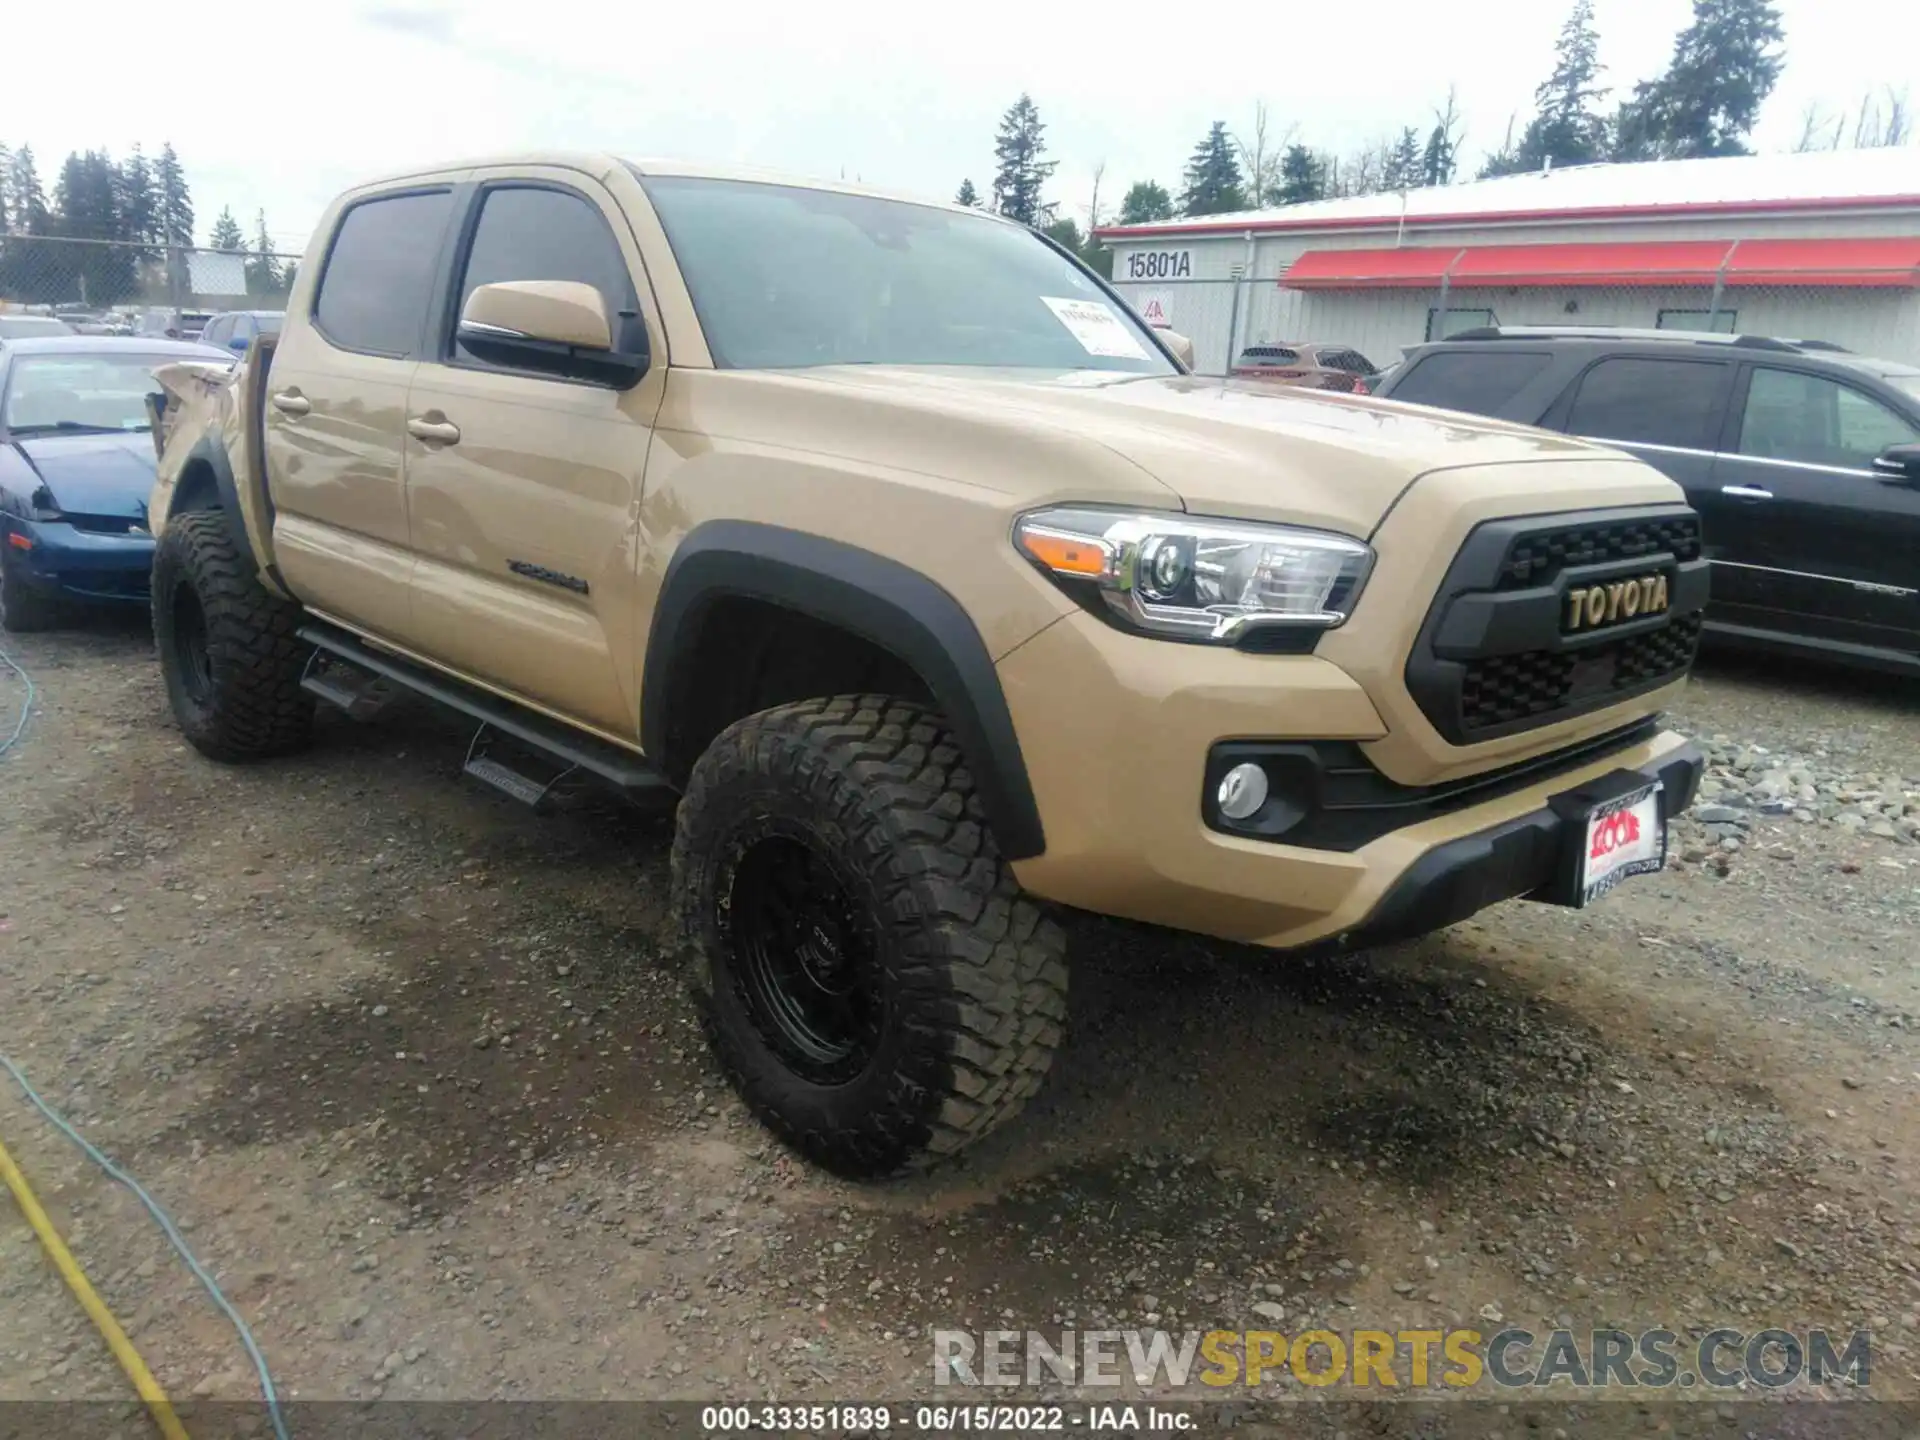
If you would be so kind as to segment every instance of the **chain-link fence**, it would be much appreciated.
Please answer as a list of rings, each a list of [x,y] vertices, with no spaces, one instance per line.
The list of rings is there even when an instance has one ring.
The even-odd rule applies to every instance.
[[[1860,284],[1695,286],[1657,285],[1330,288],[1288,289],[1283,278],[1116,282],[1117,291],[1142,315],[1192,339],[1198,372],[1223,375],[1248,346],[1316,343],[1352,347],[1380,366],[1396,361],[1404,348],[1484,325],[1555,325],[1713,331],[1822,342],[1865,356],[1920,365],[1920,290],[1863,276]]]
[[[209,316],[226,311],[283,309],[300,259],[299,255],[162,246],[8,233],[0,236],[0,313],[55,317],[80,334],[195,334]]]

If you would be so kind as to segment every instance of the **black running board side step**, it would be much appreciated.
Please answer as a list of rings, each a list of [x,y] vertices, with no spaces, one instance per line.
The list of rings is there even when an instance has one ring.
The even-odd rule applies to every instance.
[[[309,658],[300,683],[303,690],[336,707],[353,719],[362,720],[371,718],[385,708],[396,695],[396,688],[391,681],[351,663],[337,660],[324,650],[316,649]]]
[[[498,696],[372,646],[353,633],[319,622],[310,622],[299,629],[298,637],[329,657],[477,721],[480,727],[468,752],[465,772],[524,802],[542,809],[563,781],[578,773],[593,777],[632,798],[670,793],[673,787],[645,758],[528,710]],[[490,730],[532,751],[559,770],[552,779],[540,780],[524,773],[487,745]],[[302,687],[330,701],[336,692],[350,697],[369,687],[335,682],[332,673],[314,674],[311,666]]]

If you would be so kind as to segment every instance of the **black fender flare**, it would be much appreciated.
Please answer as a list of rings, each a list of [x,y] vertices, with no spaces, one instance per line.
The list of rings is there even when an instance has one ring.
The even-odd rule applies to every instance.
[[[245,553],[251,555],[252,549],[248,536],[236,481],[228,455],[215,436],[203,435],[193,446],[182,468],[183,476],[195,466],[204,465],[212,475],[220,509],[224,515],[235,541]],[[183,512],[178,502],[169,507],[168,520]],[[173,499],[177,502],[184,484],[177,481]]]
[[[236,547],[283,592],[288,589],[276,566],[270,560],[264,563],[254,549],[247,527],[237,484],[226,449],[217,436],[209,434],[203,436],[194,444],[182,469],[183,475],[195,465],[204,464],[212,475],[219,508],[224,517]],[[169,508],[168,520],[184,512],[177,503]],[[176,484],[175,498],[180,494]]]
[[[922,574],[894,560],[863,549],[790,529],[754,522],[720,520],[698,525],[676,549],[667,568],[650,627],[642,677],[641,734],[643,749],[669,776],[684,776],[696,757],[673,755],[672,715],[675,696],[690,682],[698,661],[698,639],[707,610],[725,598],[757,599],[804,614],[858,636],[895,656],[924,681],[963,750],[999,849],[1009,860],[1036,857],[1045,849],[1039,810],[993,659],[971,618],[952,595]]]

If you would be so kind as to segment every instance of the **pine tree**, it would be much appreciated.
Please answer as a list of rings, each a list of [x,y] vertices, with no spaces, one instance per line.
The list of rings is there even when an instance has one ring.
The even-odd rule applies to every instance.
[[[117,177],[119,206],[123,238],[138,243],[143,258],[151,258],[154,245],[161,239],[159,204],[152,169],[139,147],[135,146],[130,156],[119,168]]]
[[[67,298],[65,269],[47,242],[37,239],[15,239],[0,246],[0,297],[28,303],[42,303]],[[8,230],[16,236],[45,236],[52,232],[52,220],[30,145],[10,152],[0,183],[6,198]]]
[[[1174,213],[1172,198],[1165,188],[1152,181],[1140,181],[1134,183],[1126,192],[1121,203],[1118,224],[1134,225],[1169,219]]]
[[[281,289],[283,282],[278,264],[272,252],[273,248],[262,208],[256,214],[256,230],[252,254],[246,263],[245,270],[248,293],[257,296],[273,295]]]
[[[1633,160],[1749,154],[1746,139],[1783,69],[1783,33],[1778,9],[1772,0],[1693,0],[1693,22],[1677,37],[1670,66],[1660,78],[1640,83],[1618,114],[1613,158]]]
[[[14,229],[19,233],[40,235],[48,233],[51,215],[37,171],[35,159],[30,145],[22,145],[12,156],[10,168],[10,200]]]
[[[1422,170],[1422,147],[1416,130],[1410,126],[1404,128],[1400,135],[1386,150],[1382,170],[1381,190],[1397,192],[1416,188],[1421,184]]]
[[[963,180],[955,198],[955,204],[967,207],[978,207],[981,202],[972,181],[968,178]]]
[[[1536,115],[1526,128],[1512,162],[1519,171],[1593,162],[1605,158],[1608,147],[1608,122],[1596,105],[1607,91],[1596,83],[1603,68],[1598,63],[1598,38],[1594,23],[1592,0],[1576,0],[1557,41],[1555,68],[1536,91]]]
[[[68,154],[56,184],[52,233],[74,240],[113,242],[123,238],[124,228],[119,208],[119,170],[105,151]],[[73,298],[92,305],[110,304],[129,297],[135,290],[135,253],[131,247],[108,243],[66,246],[59,283],[62,298]]]
[[[1240,167],[1224,122],[1214,121],[1208,134],[1196,147],[1185,172],[1185,188],[1181,197],[1181,212],[1188,216],[1203,216],[1235,212],[1248,208]]]
[[[210,248],[218,251],[236,253],[245,251],[247,247],[243,233],[231,213],[230,209],[224,206],[209,235]]]
[[[1289,146],[1282,158],[1277,203],[1284,205],[1308,203],[1326,198],[1328,187],[1327,169],[1322,159],[1302,143]]]
[[[993,186],[994,208],[998,213],[1037,228],[1048,222],[1048,208],[1042,200],[1042,188],[1056,166],[1053,162],[1043,162],[1040,157],[1045,153],[1044,126],[1030,97],[1023,93],[1003,116],[995,149],[998,166]]]
[[[158,201],[160,238],[166,245],[188,247],[194,244],[194,212],[186,177],[170,141],[163,145],[159,158],[154,164],[154,177],[158,192]]]
[[[9,230],[9,217],[11,213],[11,168],[12,152],[6,144],[0,142],[0,236],[4,236]]]

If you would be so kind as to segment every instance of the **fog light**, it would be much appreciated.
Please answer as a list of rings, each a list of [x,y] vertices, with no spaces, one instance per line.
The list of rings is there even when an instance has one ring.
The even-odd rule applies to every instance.
[[[1216,798],[1221,815],[1228,820],[1245,821],[1259,811],[1266,801],[1269,789],[1268,779],[1264,768],[1254,763],[1242,763],[1228,770],[1220,781]]]

